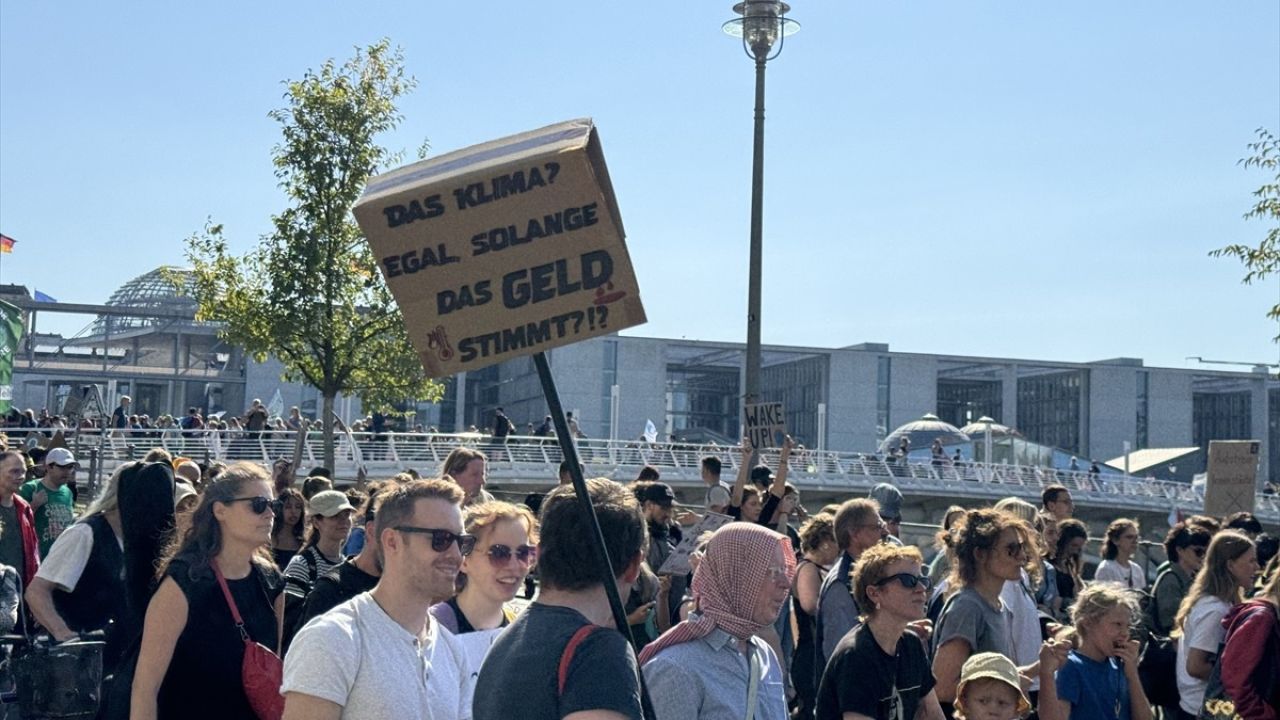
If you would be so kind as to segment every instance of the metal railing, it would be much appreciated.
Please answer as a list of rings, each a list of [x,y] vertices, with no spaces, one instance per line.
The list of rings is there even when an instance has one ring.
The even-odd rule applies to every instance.
[[[1187,484],[1132,476],[1067,471],[1033,466],[942,461],[902,463],[863,453],[799,450],[789,458],[789,480],[799,488],[824,491],[863,490],[888,481],[910,495],[939,491],[960,497],[996,498],[1014,495],[1038,498],[1042,488],[1055,483],[1068,487],[1080,504],[1167,512],[1174,508],[1199,512],[1204,499],[1198,490]],[[489,473],[492,483],[554,483],[562,457],[556,438],[512,436],[503,441],[475,433],[449,434],[401,433],[335,433],[335,475],[351,479],[362,465],[370,477],[384,477],[412,467],[425,475],[436,473],[451,450],[463,445],[484,451],[489,458]],[[71,432],[66,441],[79,454],[100,447],[100,467],[107,474],[124,461],[140,459],[153,447],[163,447],[172,454],[202,461],[254,461],[266,463],[294,455],[295,431],[185,431],[176,429],[109,431],[87,430]],[[583,438],[577,441],[579,453],[590,474],[622,480],[634,479],[643,465],[658,467],[664,480],[678,486],[699,485],[701,459],[709,455],[721,459],[725,480],[734,477],[741,457],[736,448],[720,445],[691,445]],[[308,432],[299,471],[321,464],[323,454],[321,433]],[[1280,522],[1280,497],[1259,493],[1255,513],[1266,522]],[[760,455],[772,467],[777,468],[778,451],[765,449]]]

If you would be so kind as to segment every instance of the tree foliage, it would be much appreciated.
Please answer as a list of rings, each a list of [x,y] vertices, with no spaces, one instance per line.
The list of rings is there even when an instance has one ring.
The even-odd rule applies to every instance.
[[[1263,127],[1255,131],[1258,139],[1248,145],[1251,155],[1238,161],[1245,169],[1259,168],[1272,177],[1253,193],[1256,200],[1252,208],[1242,216],[1247,220],[1260,220],[1271,225],[1257,247],[1241,244],[1231,244],[1210,253],[1214,257],[1230,256],[1238,258],[1247,268],[1242,282],[1248,284],[1263,280],[1280,271],[1280,141]],[[1280,303],[1276,303],[1266,315],[1271,319],[1280,321]],[[1273,340],[1280,342],[1280,334]]]
[[[281,125],[283,139],[272,151],[276,175],[290,205],[272,218],[272,230],[244,255],[231,253],[221,224],[210,223],[188,240],[187,256],[194,269],[187,289],[199,303],[198,318],[224,323],[223,337],[259,360],[273,354],[283,362],[286,380],[304,382],[318,389],[324,399],[325,464],[333,467],[331,410],[337,393],[356,393],[368,408],[384,409],[403,399],[439,400],[441,387],[427,379],[407,337],[400,313],[350,212],[369,176],[398,162],[400,158],[378,144],[377,137],[396,128],[401,119],[395,101],[415,87],[415,80],[404,73],[402,54],[385,40],[357,52],[340,67],[331,59],[317,71],[308,70],[301,80],[286,82],[285,106],[268,114]]]

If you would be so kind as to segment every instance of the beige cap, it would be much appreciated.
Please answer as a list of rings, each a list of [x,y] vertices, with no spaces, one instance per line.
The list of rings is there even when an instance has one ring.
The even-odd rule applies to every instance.
[[[195,489],[187,483],[178,481],[174,483],[174,502],[175,508],[185,498],[197,495]]]
[[[1002,681],[1013,687],[1018,694],[1018,715],[1026,714],[1032,707],[1021,688],[1018,670],[1012,661],[1001,653],[985,652],[970,656],[963,665],[956,691],[957,704],[961,704],[965,686],[970,681],[982,678],[990,678]]]
[[[354,511],[355,509],[349,502],[344,492],[333,490],[327,490],[318,493],[309,500],[307,512],[310,516],[319,515],[325,517],[333,517],[344,511]]]

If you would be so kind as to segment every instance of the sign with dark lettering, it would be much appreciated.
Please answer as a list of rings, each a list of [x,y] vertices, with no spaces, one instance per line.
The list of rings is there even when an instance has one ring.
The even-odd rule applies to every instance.
[[[1204,513],[1216,517],[1222,517],[1240,511],[1254,512],[1256,502],[1257,480],[1260,457],[1260,442],[1251,440],[1210,440],[1204,503]]]
[[[444,376],[617,331],[646,321],[620,218],[597,133],[590,119],[579,119],[464,149],[373,177],[353,210],[389,287],[403,313],[406,327],[429,376]]]
[[[780,438],[786,435],[786,427],[783,403],[763,403],[744,406],[746,435],[755,449],[779,447],[781,442]]]

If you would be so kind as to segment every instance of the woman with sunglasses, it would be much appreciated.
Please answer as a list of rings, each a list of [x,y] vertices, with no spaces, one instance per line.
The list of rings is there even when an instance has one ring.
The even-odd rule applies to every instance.
[[[1007,581],[1020,581],[1030,553],[1035,553],[1025,523],[1009,513],[992,509],[970,510],[953,530],[954,564],[949,581],[950,595],[942,608],[933,639],[934,647],[933,671],[937,682],[937,695],[949,717],[963,663],[973,654],[993,651],[1011,659],[1015,657],[1010,630],[1012,614],[999,597]]]
[[[537,524],[533,513],[526,507],[500,501],[494,501],[471,506],[465,510],[465,532],[476,537],[475,549],[463,558],[458,580],[461,590],[453,597],[432,607],[431,614],[441,625],[457,635],[466,649],[469,672],[477,674],[493,640],[516,616],[507,606],[514,598],[537,559]]]
[[[256,718],[245,695],[241,672],[245,645],[218,579],[224,579],[249,639],[276,651],[280,644],[283,580],[265,551],[274,518],[270,477],[259,465],[241,461],[232,465],[207,487],[184,538],[166,551],[159,564],[160,584],[148,607],[131,696],[131,720]]]
[[[271,545],[273,559],[279,568],[286,568],[291,560],[303,547],[306,524],[306,503],[301,491],[292,487],[286,487],[280,491],[277,497],[276,516],[272,526]]]
[[[915,547],[881,544],[864,551],[853,570],[854,593],[859,606],[864,612],[864,622],[840,640],[822,675],[817,696],[817,717],[823,719],[862,716],[876,720],[912,719],[941,720],[943,716],[934,688],[935,682],[923,644],[909,625],[923,617],[931,583],[924,571],[921,554]]]

